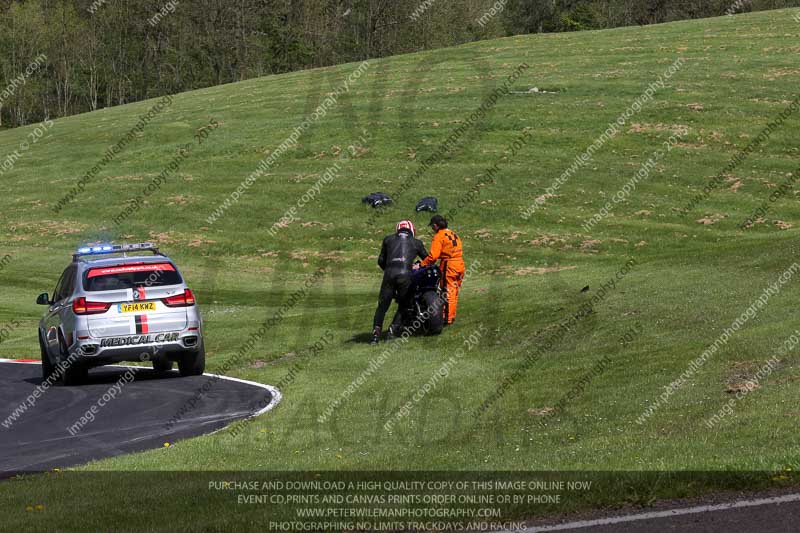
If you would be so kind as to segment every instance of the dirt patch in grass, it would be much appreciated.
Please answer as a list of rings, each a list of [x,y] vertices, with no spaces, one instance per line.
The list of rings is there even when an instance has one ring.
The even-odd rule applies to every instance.
[[[731,186],[728,188],[733,192],[737,192],[739,188],[743,187],[743,182],[741,179],[731,176],[730,176],[725,179],[726,183],[731,183]]]
[[[527,242],[535,247],[539,247],[550,246],[556,244],[566,244],[566,240],[560,236],[546,234]]]
[[[348,259],[345,257],[346,251],[337,250],[325,252],[301,250],[303,251],[296,251],[288,253],[291,259],[302,261],[307,266],[309,258],[319,258],[334,262],[342,262]]]
[[[172,232],[162,232],[158,233],[150,230],[149,234],[149,239],[159,245],[162,244],[174,244],[179,242],[179,240],[173,236]]]
[[[551,407],[544,407],[542,408],[529,408],[527,411],[529,415],[536,416],[547,416],[555,412],[555,409]]]
[[[785,376],[787,377],[783,377],[776,380],[775,383],[780,384],[792,383],[798,381],[800,381],[800,376]],[[800,413],[795,413],[794,416],[800,416]]]
[[[538,196],[535,200],[536,203],[540,205],[544,203],[546,201],[550,199],[559,197],[559,195],[549,194],[551,193],[547,193],[540,196]]]
[[[572,270],[577,268],[577,266],[565,266],[563,267],[525,267],[514,271],[514,274],[518,276],[533,275],[542,275],[550,273],[554,273],[568,270]]]
[[[705,225],[713,225],[727,217],[726,215],[718,214],[713,214],[715,215],[706,216],[696,221],[698,224]]]
[[[282,355],[276,359],[269,361],[258,359],[248,364],[248,367],[254,369],[261,368],[265,366],[274,366],[297,358],[297,353],[293,351],[292,352],[288,352]]]
[[[761,367],[763,367],[763,362],[757,361],[746,361],[742,361],[732,362],[727,372],[724,392],[731,394],[742,392],[748,392],[760,388],[759,384],[755,382],[755,376]]]
[[[707,148],[707,144],[703,142],[693,143],[680,142],[675,144],[675,146],[685,149],[692,150],[699,150]]]
[[[791,101],[785,99],[777,100],[766,98],[752,98],[748,100],[750,101],[758,103],[765,103],[773,105],[787,105],[791,104]]]
[[[677,124],[673,124],[669,125],[661,123],[656,124],[638,123],[633,123],[627,132],[632,133],[641,133],[664,132],[677,133],[689,130],[689,125]]]
[[[763,76],[768,80],[773,81],[779,78],[790,76],[800,76],[800,69],[795,69],[784,68],[780,69],[774,69],[770,71]]]
[[[189,197],[185,195],[175,195],[177,196],[168,197],[167,200],[168,200],[167,205],[182,205],[180,206],[189,205],[190,201]]]
[[[20,222],[15,225],[15,231],[23,230],[26,233],[35,233],[41,236],[59,236],[77,234],[83,232],[89,225],[72,220],[67,223],[63,221],[44,220],[33,222]]]
[[[737,382],[728,384],[725,390],[726,393],[732,394],[740,392],[750,392],[761,387],[756,383],[752,381],[744,381],[742,382]]]
[[[314,179],[319,177],[319,173],[315,173],[303,174],[301,173],[287,179],[289,182],[298,183],[302,182],[308,179]],[[325,152],[321,152],[321,154],[325,154]]]
[[[751,222],[748,222],[745,226],[746,228],[750,228],[758,224],[762,224],[766,223],[766,219],[764,218],[758,218]]]
[[[142,176],[125,175],[123,176],[111,176],[104,178],[104,181],[141,181],[145,178]]]
[[[320,227],[323,231],[332,228],[334,224],[328,223],[324,223],[316,221],[307,221],[309,222],[304,222],[300,224],[302,228],[316,227]]]
[[[596,248],[598,245],[602,244],[602,241],[595,239],[589,239],[591,240],[586,240],[581,243],[580,248],[586,251],[597,251]]]
[[[191,247],[199,247],[210,244],[216,244],[217,241],[206,239],[199,237],[192,237],[178,236],[171,231],[158,233],[152,231],[148,233],[149,239],[158,245],[181,244]]]
[[[192,238],[187,244],[187,246],[192,247],[199,247],[204,246],[210,244],[215,244],[217,241],[207,239],[197,238]]]

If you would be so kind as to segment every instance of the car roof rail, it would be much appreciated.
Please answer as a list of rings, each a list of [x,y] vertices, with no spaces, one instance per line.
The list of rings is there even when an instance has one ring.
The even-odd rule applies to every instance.
[[[73,262],[79,261],[81,257],[115,254],[125,254],[129,252],[144,252],[149,251],[156,255],[165,256],[159,250],[156,244],[149,242],[141,243],[121,244],[117,245],[107,244],[83,247],[79,248],[73,255]]]

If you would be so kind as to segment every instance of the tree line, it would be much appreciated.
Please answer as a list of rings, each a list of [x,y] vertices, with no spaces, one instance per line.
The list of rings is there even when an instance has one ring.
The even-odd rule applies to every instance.
[[[472,41],[526,33],[575,31],[654,23],[800,5],[798,0],[0,0],[0,127],[13,127],[136,101],[271,74],[450,46]]]

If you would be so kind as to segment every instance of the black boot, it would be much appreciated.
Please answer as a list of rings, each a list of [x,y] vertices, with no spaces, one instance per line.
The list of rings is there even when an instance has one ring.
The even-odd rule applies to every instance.
[[[377,326],[376,326],[373,331],[372,337],[370,341],[369,340],[369,344],[373,346],[379,344],[381,336],[381,327]]]

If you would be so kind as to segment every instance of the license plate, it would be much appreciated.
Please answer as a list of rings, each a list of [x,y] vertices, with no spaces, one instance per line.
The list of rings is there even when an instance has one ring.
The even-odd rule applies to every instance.
[[[144,302],[142,303],[134,303],[118,304],[118,311],[121,313],[130,313],[152,311],[156,310],[156,302]]]

